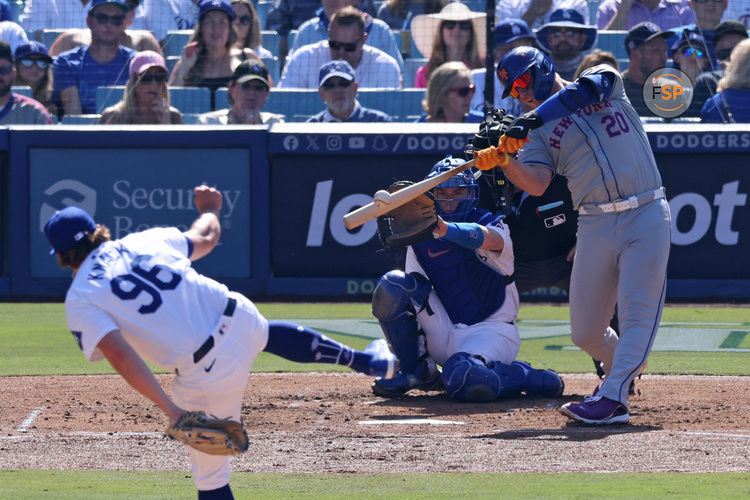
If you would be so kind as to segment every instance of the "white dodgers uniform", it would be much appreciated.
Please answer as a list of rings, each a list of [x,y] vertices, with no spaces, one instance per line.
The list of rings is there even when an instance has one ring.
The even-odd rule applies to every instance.
[[[64,302],[68,325],[85,356],[91,361],[102,360],[103,355],[96,345],[111,331],[120,330],[124,338],[143,359],[176,373],[171,398],[184,410],[200,410],[217,417],[241,421],[241,402],[253,360],[266,345],[268,337],[268,323],[248,298],[230,291],[223,285],[196,272],[191,266],[192,243],[177,228],[156,228],[126,236],[119,240],[105,242],[89,254],[76,274]],[[195,483],[199,490],[217,489],[229,483],[229,457],[208,455],[188,447]]]
[[[462,352],[480,356],[486,361],[498,361],[507,365],[514,361],[520,347],[520,337],[515,323],[519,306],[519,299],[515,284],[508,282],[513,273],[513,249],[508,227],[500,217],[480,209],[474,209],[466,220],[483,225],[500,235],[505,243],[502,251],[472,250],[444,240],[434,240],[410,246],[407,252],[405,268],[406,273],[416,272],[428,278],[433,286],[429,296],[429,307],[418,312],[417,321],[425,334],[428,352],[436,363],[442,365],[455,353]]]
[[[574,207],[579,211],[577,243],[570,288],[570,310],[573,341],[603,363],[607,376],[598,394],[627,406],[628,385],[645,363],[657,332],[665,296],[667,263],[669,254],[671,217],[660,175],[646,134],[639,118],[626,96],[621,75],[610,66],[600,65],[584,71],[581,76],[609,73],[614,79],[610,99],[586,107],[558,120],[553,120],[528,134],[531,140],[520,152],[520,160],[525,164],[546,166],[555,173],[566,177]],[[618,306],[620,339],[608,326],[616,302]]]

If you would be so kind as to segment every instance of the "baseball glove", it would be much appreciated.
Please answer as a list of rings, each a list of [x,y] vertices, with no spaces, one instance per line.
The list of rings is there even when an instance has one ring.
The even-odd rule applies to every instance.
[[[190,411],[181,416],[177,423],[166,431],[166,435],[204,453],[214,455],[238,455],[248,449],[248,437],[241,423],[232,420],[211,418],[201,411]]]
[[[434,199],[430,193],[423,193],[407,203],[377,218],[379,239],[385,248],[397,248],[419,243],[433,239],[432,231],[437,226],[437,216]],[[413,184],[413,182],[404,180],[392,183],[387,190],[392,193]]]

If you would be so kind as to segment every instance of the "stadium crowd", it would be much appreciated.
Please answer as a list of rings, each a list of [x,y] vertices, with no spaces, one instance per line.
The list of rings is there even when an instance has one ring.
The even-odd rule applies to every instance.
[[[484,86],[488,57],[496,61],[515,47],[528,44],[546,52],[563,78],[572,79],[588,56],[616,63],[623,75],[629,99],[644,120],[659,120],[644,103],[643,86],[651,72],[664,67],[678,68],[690,78],[694,90],[691,106],[677,119],[721,123],[749,121],[746,94],[750,92],[747,58],[750,0],[497,0],[493,50],[487,55],[484,1],[402,0],[29,0],[16,3],[0,0],[0,60],[7,62],[0,74],[0,124],[53,123],[273,123],[281,121],[368,121],[479,122],[485,106]],[[502,101],[502,86],[496,77],[494,105],[515,113],[523,112],[517,102]],[[381,89],[383,98],[363,107],[358,100],[363,91]],[[396,89],[404,89],[403,98],[393,98]]]

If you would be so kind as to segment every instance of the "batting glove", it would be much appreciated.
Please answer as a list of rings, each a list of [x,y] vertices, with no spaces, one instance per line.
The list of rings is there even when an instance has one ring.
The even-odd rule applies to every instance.
[[[539,114],[535,109],[513,120],[504,135],[516,139],[525,139],[528,135],[529,131],[541,127],[543,122]]]
[[[475,161],[474,166],[481,170],[490,170],[497,166],[507,166],[510,160],[510,156],[492,145],[491,147],[474,152],[474,159]]]

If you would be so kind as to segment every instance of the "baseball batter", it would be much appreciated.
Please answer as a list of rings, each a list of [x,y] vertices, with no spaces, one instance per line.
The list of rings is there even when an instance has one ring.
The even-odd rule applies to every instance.
[[[543,193],[554,175],[565,175],[575,208],[579,211],[577,246],[570,286],[570,306],[572,341],[594,358],[602,361],[606,378],[584,402],[565,404],[560,410],[571,419],[593,424],[625,423],[629,420],[627,393],[629,385],[645,364],[657,332],[665,296],[666,272],[670,243],[670,214],[660,176],[645,132],[637,114],[626,97],[621,76],[613,67],[602,65],[587,69],[575,83],[565,82],[555,71],[554,66],[542,52],[529,47],[519,47],[508,53],[498,65],[498,75],[507,92],[533,110],[514,120],[497,148],[490,148],[477,155],[477,167],[487,169],[498,163],[513,183],[534,196]],[[622,337],[607,327],[616,302]],[[521,146],[519,160],[512,159],[507,153],[517,151]]]
[[[240,294],[229,291],[226,286],[196,272],[190,263],[210,253],[219,242],[221,231],[219,220],[222,203],[221,192],[206,186],[195,187],[195,205],[200,214],[186,233],[174,228],[154,228],[111,241],[108,227],[96,224],[87,213],[77,207],[68,207],[54,214],[46,223],[45,232],[61,267],[71,269],[75,274],[65,299],[65,308],[68,325],[84,355],[91,361],[107,359],[131,386],[156,404],[168,416],[171,427],[188,410],[202,411],[219,418],[241,421],[241,405],[251,366],[258,353],[264,350],[298,362],[316,362],[342,364],[369,375],[392,376],[396,361],[383,340],[375,341],[363,352],[355,351],[312,330],[292,323],[265,320],[251,301]],[[229,483],[230,471],[229,456],[209,455],[188,447],[199,499],[233,498]],[[162,390],[143,359],[175,373],[171,398]]]
[[[393,351],[400,360],[400,371],[396,377],[376,379],[372,392],[382,397],[398,397],[413,389],[428,390],[444,387],[450,397],[461,401],[487,401],[520,394],[524,390],[527,394],[554,397],[562,394],[563,381],[554,371],[534,369],[526,363],[514,360],[519,350],[520,338],[515,322],[519,304],[518,293],[513,282],[513,249],[508,229],[500,216],[478,208],[478,186],[471,171],[465,171],[441,183],[433,190],[438,217],[432,240],[410,245],[407,250],[405,271],[396,270],[386,273],[380,280],[373,295],[372,308]],[[434,165],[428,176],[433,177],[465,162],[448,157]],[[442,365],[442,376],[436,365]]]

